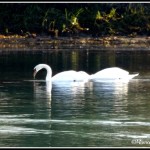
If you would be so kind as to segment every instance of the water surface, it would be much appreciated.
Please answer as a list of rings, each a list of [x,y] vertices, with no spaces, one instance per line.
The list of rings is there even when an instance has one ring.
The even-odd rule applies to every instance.
[[[33,51],[4,51],[0,53],[0,136],[0,146],[3,147],[150,147],[150,137],[149,131],[150,123],[149,114],[150,106],[150,91],[150,75],[149,71],[150,61],[150,54],[149,50],[142,49],[129,49],[123,50],[107,49],[96,49],[88,47],[88,49],[79,49],[72,47],[69,49],[67,48],[51,50],[52,49]],[[84,85],[82,84],[61,84],[52,86],[52,91],[49,93],[49,86],[45,81],[46,70],[43,70],[37,74],[36,80],[34,80],[32,75],[34,66],[39,63],[45,63],[50,65],[53,71],[53,75],[61,71],[73,69],[76,70],[83,70],[90,74],[94,73],[104,68],[113,66],[117,66],[127,70],[131,73],[138,72],[140,75],[134,79],[128,82],[90,82]]]

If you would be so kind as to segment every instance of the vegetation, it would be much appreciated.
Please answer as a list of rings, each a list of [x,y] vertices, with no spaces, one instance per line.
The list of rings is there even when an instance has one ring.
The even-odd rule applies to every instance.
[[[0,34],[4,34],[7,35],[12,34],[29,35],[32,33],[48,35],[55,36],[66,36],[81,35],[79,36],[88,35],[94,36],[111,35],[128,35],[132,36],[139,35],[150,35],[150,3],[0,3]]]

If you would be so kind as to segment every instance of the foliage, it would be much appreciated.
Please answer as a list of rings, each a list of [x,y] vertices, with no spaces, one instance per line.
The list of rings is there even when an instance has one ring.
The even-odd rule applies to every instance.
[[[84,34],[96,36],[103,35],[144,35],[149,35],[150,31],[150,3],[42,3],[0,3],[0,33],[11,34],[19,33],[18,34],[29,32],[30,33],[36,32],[35,33],[40,33],[49,34],[57,30],[59,32],[59,36],[66,35],[63,33],[68,33],[72,35],[79,35]]]

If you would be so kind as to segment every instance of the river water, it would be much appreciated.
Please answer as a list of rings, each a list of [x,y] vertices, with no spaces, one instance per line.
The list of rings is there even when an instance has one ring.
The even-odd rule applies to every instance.
[[[52,49],[48,48],[47,49],[29,50],[31,49],[25,50],[1,49],[0,54],[0,147],[150,147],[150,135],[149,131],[150,127],[150,120],[149,116],[150,104],[150,53],[149,49],[139,48],[108,48],[102,47],[98,48],[88,46],[88,48],[76,47],[70,46],[69,48],[64,46],[64,47]],[[40,63],[45,63],[51,66],[54,75],[59,72],[72,69],[85,71],[90,74],[94,73],[104,68],[116,66],[127,70],[131,73],[139,72],[139,76],[136,77],[128,82],[90,82],[85,85],[72,85],[65,84],[53,85],[51,93],[49,90],[49,86],[45,81],[46,70],[44,70],[39,72],[34,80],[32,75],[34,66]]]

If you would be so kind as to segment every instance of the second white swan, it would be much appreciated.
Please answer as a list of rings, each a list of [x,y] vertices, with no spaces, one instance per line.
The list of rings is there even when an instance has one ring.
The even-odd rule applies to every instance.
[[[98,73],[93,74],[90,76],[90,80],[94,81],[97,80],[129,80],[139,75],[139,73],[133,74],[129,74],[129,72],[118,67],[109,67],[111,68],[107,68],[97,72]]]

